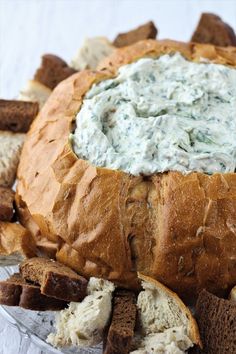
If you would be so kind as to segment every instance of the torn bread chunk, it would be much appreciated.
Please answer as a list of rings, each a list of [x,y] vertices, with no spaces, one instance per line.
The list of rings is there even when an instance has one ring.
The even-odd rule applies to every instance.
[[[131,349],[132,342],[134,334],[134,330],[136,321],[136,314],[137,310],[136,303],[136,297],[134,293],[128,290],[124,290],[119,289],[115,293],[113,301],[113,311],[111,321],[108,332],[107,336],[104,340],[104,345],[103,354],[129,354]]]
[[[36,252],[35,243],[30,233],[24,227],[19,224],[0,221],[0,265],[6,266],[19,264],[19,262],[26,258],[34,257]]]
[[[37,311],[51,311],[60,310],[66,307],[67,303],[63,301],[43,295],[40,291],[40,287],[32,284],[27,283],[21,276],[20,274],[16,273],[8,279],[4,281],[0,281],[0,304],[10,306],[18,306],[27,309]]]
[[[13,217],[14,211],[13,203],[14,201],[15,193],[11,188],[3,187],[0,186],[0,221],[11,221]]]
[[[130,45],[142,40],[149,39],[155,39],[157,34],[157,29],[152,21],[150,21],[135,29],[125,33],[118,34],[113,43],[115,47],[122,47]]]
[[[104,330],[108,323],[110,318],[112,306],[112,294],[115,289],[114,284],[109,281],[96,278],[90,278],[87,291],[88,295],[81,303],[72,302],[69,306],[69,308],[62,311],[56,316],[56,333],[51,333],[46,340],[55,347],[77,346],[79,347],[96,345],[102,341]]]
[[[175,293],[171,291],[159,282],[146,276],[139,274],[139,277],[142,281],[142,286],[144,290],[139,293],[137,303],[139,318],[141,329],[142,338],[138,340],[133,354],[160,353],[183,353],[195,344],[201,345],[200,336],[198,330],[197,324],[189,310]]]
[[[26,280],[40,285],[41,293],[46,295],[70,302],[73,301],[81,301],[86,295],[87,284],[87,280],[68,267],[58,262],[44,258],[38,257],[34,257],[23,262],[20,266],[20,270],[22,277]]]
[[[46,86],[35,80],[29,80],[26,85],[20,92],[18,99],[23,101],[38,102],[40,110],[42,108],[45,102],[46,102],[52,91],[51,89]]]
[[[73,68],[69,67],[65,61],[59,57],[55,55],[50,54],[46,54],[42,56],[42,58],[41,67],[37,70],[35,74],[34,79],[52,90],[62,81],[70,76],[76,72]]]
[[[236,285],[231,291],[230,293],[229,300],[231,300],[235,302],[236,302]]]
[[[162,332],[158,333],[150,334],[142,339],[138,338],[139,342],[138,349],[131,352],[133,354],[165,354],[181,354],[186,352],[192,346],[192,342],[186,334],[184,327],[180,326],[181,327],[174,327],[167,329]]]
[[[196,29],[191,39],[192,42],[203,43],[207,43],[215,45],[224,47],[229,46],[236,46],[236,36],[233,29],[229,25],[222,21],[220,17],[214,14],[210,13],[202,13],[202,14]]]
[[[15,180],[16,172],[19,161],[22,146],[25,138],[25,134],[19,133],[14,133],[6,131],[0,131],[0,186],[11,187]]]
[[[199,295],[196,306],[196,316],[198,323],[202,341],[203,341],[203,350],[199,350],[198,353],[209,354],[236,354],[236,343],[235,339],[236,333],[236,304],[232,301],[219,298],[205,290],[203,290]]]
[[[0,99],[0,130],[5,130],[15,132],[27,133],[32,122],[37,115],[39,110],[39,106],[37,102],[28,102],[16,100],[6,100]]]
[[[114,46],[110,43],[108,39],[104,37],[96,37],[92,38],[86,38],[82,46],[79,50],[76,56],[72,59],[71,63],[71,67],[78,71],[86,69],[90,69],[95,70],[100,61],[104,59],[106,57],[111,54],[114,49]]]

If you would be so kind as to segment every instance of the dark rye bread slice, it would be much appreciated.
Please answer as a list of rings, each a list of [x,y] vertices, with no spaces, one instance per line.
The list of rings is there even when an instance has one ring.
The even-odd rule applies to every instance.
[[[86,295],[87,285],[87,280],[78,274],[68,267],[58,262],[48,259],[39,257],[35,257],[24,261],[20,266],[20,270],[22,277],[26,280],[40,285],[40,289],[42,294],[59,299],[70,302],[79,302],[84,299]]]
[[[26,309],[38,311],[53,311],[60,310],[66,307],[67,303],[63,301],[43,295],[40,291],[40,287],[32,284],[27,283],[21,276],[20,274],[16,273],[9,278],[5,281],[0,281],[0,304],[10,306],[19,306]]]
[[[73,68],[69,67],[66,62],[59,57],[51,54],[45,54],[42,58],[41,66],[36,72],[34,78],[37,81],[51,89],[54,89],[58,84],[60,82],[77,72]]]
[[[214,354],[236,354],[236,304],[228,300],[222,299],[204,290],[203,289],[198,298],[196,308],[196,317],[199,327],[201,337],[203,344],[203,351],[196,347],[195,353]]]
[[[132,340],[134,335],[134,331],[136,320],[136,315],[137,311],[136,304],[136,298],[135,294],[130,291],[124,290],[116,290],[113,301],[113,311],[110,326],[108,330],[107,337],[104,338],[103,353],[106,354],[128,354],[131,349]]]
[[[224,47],[229,46],[236,46],[236,37],[234,31],[228,24],[224,23],[220,17],[211,13],[202,13],[200,20],[194,33],[191,39],[192,42],[203,43],[207,43],[215,45]]]
[[[152,21],[150,21],[142,25],[135,29],[125,33],[118,34],[113,43],[115,47],[122,47],[130,45],[142,40],[149,39],[155,39],[157,34],[157,29]]]
[[[0,186],[0,221],[11,221],[13,217],[14,212],[13,201],[14,203],[15,193],[11,188],[3,187]]]
[[[34,119],[37,115],[39,111],[39,106],[37,102],[31,102],[12,100],[6,100],[0,99],[0,130],[5,130],[15,132],[20,132],[24,133],[28,131],[31,124]]]

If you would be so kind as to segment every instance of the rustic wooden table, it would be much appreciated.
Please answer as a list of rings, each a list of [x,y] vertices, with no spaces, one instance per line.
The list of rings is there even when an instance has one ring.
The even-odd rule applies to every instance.
[[[40,56],[45,53],[55,53],[69,61],[82,43],[85,37],[106,35],[112,40],[118,32],[130,29],[151,19],[156,23],[159,29],[159,38],[170,38],[180,40],[188,40],[197,22],[201,12],[213,12],[218,14],[236,29],[236,0],[231,0],[0,0],[0,96],[4,98],[17,97],[19,91],[32,76],[40,61]],[[0,317],[0,354],[47,354],[31,343],[26,341],[15,328],[11,327],[4,318]]]

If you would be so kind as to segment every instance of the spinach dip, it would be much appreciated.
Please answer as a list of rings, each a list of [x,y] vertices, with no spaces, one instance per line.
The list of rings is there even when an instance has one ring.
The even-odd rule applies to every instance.
[[[90,161],[93,165],[107,168],[121,170],[136,175],[142,174],[146,175],[171,170],[176,170],[185,173],[192,171],[204,172],[210,174],[217,172],[234,172],[236,165],[236,69],[208,62],[196,63],[188,61],[181,54],[177,53],[172,55],[163,55],[157,59],[143,58],[134,63],[121,67],[116,78],[103,81],[93,85],[86,95],[81,109],[76,118],[76,128],[74,133],[71,137],[74,151],[78,157]]]

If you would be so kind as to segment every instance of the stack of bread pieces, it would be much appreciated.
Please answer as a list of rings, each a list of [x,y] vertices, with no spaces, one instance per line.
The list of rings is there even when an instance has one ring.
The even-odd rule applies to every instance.
[[[20,272],[12,275],[9,279],[0,282],[0,303],[9,306],[19,306],[26,309],[41,311],[52,310],[59,310],[65,308],[68,302],[75,301],[80,301],[84,298],[86,294],[87,280],[80,276],[69,268],[51,260],[38,257],[33,257],[20,264]]]
[[[10,100],[0,99],[0,255],[0,264],[9,265],[17,264],[23,258],[33,257],[36,253],[36,245],[29,231],[17,222],[17,214],[15,210],[15,193],[13,189],[16,177],[17,169],[24,140],[27,133],[33,121],[44,104],[55,86],[61,81],[76,72],[73,68],[71,68],[61,59],[54,55],[45,55],[42,59],[41,67],[37,71],[33,80],[29,81],[26,87],[20,94],[18,100]]]
[[[190,311],[184,304],[177,295],[160,283],[143,275],[139,274],[143,290],[138,294],[126,289],[116,288],[114,284],[108,281],[96,278],[90,278],[89,282],[69,268],[55,261],[39,257],[35,257],[24,261],[20,265],[20,271],[4,281],[0,281],[0,303],[9,306],[19,306],[26,309],[41,311],[53,311],[65,309],[58,314],[56,321],[56,332],[49,335],[48,342],[58,347],[71,346],[88,346],[95,345],[103,341],[103,352],[107,354],[146,353],[152,352],[151,347],[155,346],[155,353],[163,352],[165,347],[176,350],[176,353],[182,353],[195,344],[201,346],[201,342],[197,324]]]
[[[36,72],[33,79],[27,82],[26,86],[20,93],[18,100],[8,100],[0,99],[0,265],[19,265],[19,272],[14,274],[4,281],[0,281],[0,304],[8,306],[19,306],[25,309],[37,311],[57,311],[55,332],[49,335],[47,341],[55,347],[66,347],[71,346],[80,347],[93,346],[103,342],[103,354],[148,354],[153,353],[180,354],[186,352],[212,354],[236,354],[236,285],[223,299],[206,290],[201,290],[196,301],[191,298],[194,316],[177,294],[155,279],[139,273],[134,284],[128,289],[127,283],[121,284],[114,281],[102,279],[106,264],[99,264],[102,275],[98,277],[91,261],[86,259],[65,244],[59,251],[58,246],[64,241],[58,237],[53,237],[52,227],[38,214],[32,219],[25,203],[18,197],[16,207],[14,187],[19,160],[26,133],[31,134],[30,127],[39,112],[44,110],[45,101],[50,100],[50,95],[60,82],[85,69],[95,70],[100,62],[118,48],[126,47],[142,40],[155,39],[158,31],[152,21],[125,33],[121,33],[111,43],[106,37],[87,38],[69,66],[64,60],[53,54],[43,55],[40,68]],[[222,47],[236,46],[236,37],[231,27],[223,22],[219,17],[213,14],[203,13],[191,41],[199,43],[208,43]],[[82,270],[86,265],[91,271],[91,276],[88,280]],[[60,196],[66,202],[71,196],[67,191]],[[181,292],[188,305],[188,289],[186,285],[186,296]],[[54,143],[54,139],[50,139],[47,144]],[[39,177],[37,171],[32,178]],[[72,263],[67,262],[71,254]],[[181,258],[180,267],[184,267]],[[71,233],[70,238],[77,237]]]
[[[0,99],[0,241],[0,263],[9,264],[17,263],[22,256],[31,257],[35,254],[35,248],[29,232],[21,225],[13,222],[15,219],[14,205],[15,193],[12,189],[15,179],[16,171],[19,161],[22,146],[24,141],[25,135],[29,128],[31,123],[36,116],[39,110],[38,103],[33,102],[13,101]]]

